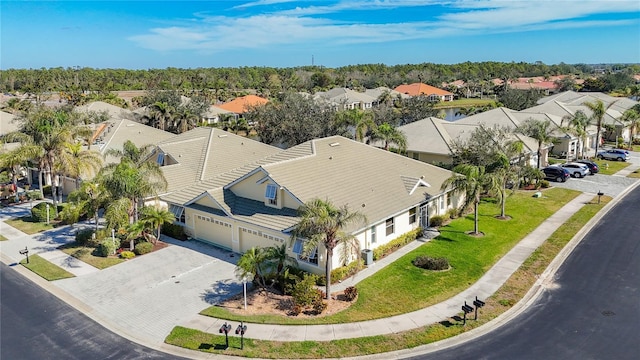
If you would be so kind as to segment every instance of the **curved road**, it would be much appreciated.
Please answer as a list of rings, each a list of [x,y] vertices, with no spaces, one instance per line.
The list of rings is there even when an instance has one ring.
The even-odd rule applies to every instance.
[[[114,334],[27,279],[3,263],[0,263],[0,359],[19,359],[23,360],[38,359],[63,359],[67,360],[106,359],[182,359],[177,357],[147,348]]]
[[[640,359],[640,186],[633,191],[627,194],[584,238],[569,256],[554,277],[553,285],[545,290],[533,305],[507,324],[469,342],[443,350],[411,358],[414,359],[623,359]]]

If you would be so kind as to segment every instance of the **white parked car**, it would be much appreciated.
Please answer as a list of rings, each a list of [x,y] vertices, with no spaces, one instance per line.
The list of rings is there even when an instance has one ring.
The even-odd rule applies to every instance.
[[[584,177],[590,173],[590,171],[587,165],[586,164],[570,162],[571,163],[566,163],[559,165],[562,167],[568,170],[571,175],[572,176],[578,178]]]

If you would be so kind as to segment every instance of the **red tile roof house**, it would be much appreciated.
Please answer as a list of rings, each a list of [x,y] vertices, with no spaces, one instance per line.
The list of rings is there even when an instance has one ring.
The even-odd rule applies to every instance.
[[[255,95],[248,95],[239,97],[229,102],[222,104],[216,106],[222,109],[236,114],[241,115],[248,111],[250,107],[258,105],[263,105],[270,101],[269,100]]]
[[[421,83],[414,83],[408,85],[404,84],[397,87],[394,90],[399,92],[405,94],[412,96],[424,95],[428,97],[433,100],[444,101],[454,101],[454,94],[445,90]]]

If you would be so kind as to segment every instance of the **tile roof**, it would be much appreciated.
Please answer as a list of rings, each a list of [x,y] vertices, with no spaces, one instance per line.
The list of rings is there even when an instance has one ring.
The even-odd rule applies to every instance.
[[[217,107],[232,113],[241,114],[245,113],[249,107],[259,105],[263,105],[270,101],[259,96],[253,95],[247,95],[245,96],[239,97],[229,102],[223,104],[217,105]]]
[[[19,125],[16,121],[16,116],[10,113],[5,112],[0,110],[0,135],[4,135],[11,132],[18,131],[19,129]]]
[[[405,85],[400,85],[393,90],[412,96],[425,95],[431,95],[433,94],[441,96],[448,95],[454,95],[454,94],[445,90],[421,83],[414,83],[409,85],[403,84]]]
[[[132,111],[125,109],[119,107],[111,104],[100,101],[97,101],[76,107],[77,111],[85,112],[86,111],[94,111],[101,112],[106,111],[112,119],[130,118]]]
[[[163,140],[177,136],[174,134],[130,120],[124,119],[113,119],[106,122],[104,127],[97,127],[102,130],[96,137],[99,143],[91,149],[97,148],[100,153],[104,155],[107,150],[112,149],[122,150],[124,143],[128,140],[132,141],[138,148],[149,144],[153,145]],[[107,157],[105,163],[119,162],[119,159],[112,157]]]

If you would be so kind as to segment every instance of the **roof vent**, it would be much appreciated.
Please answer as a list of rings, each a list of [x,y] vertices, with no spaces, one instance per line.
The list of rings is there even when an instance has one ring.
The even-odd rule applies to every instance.
[[[222,134],[217,136],[220,138],[224,138],[228,136],[226,134]]]
[[[334,157],[330,156],[329,159],[332,160],[333,158]]]
[[[132,127],[136,125],[134,124],[128,124],[125,126],[130,127]]]
[[[420,175],[420,179],[424,179],[425,178],[423,174],[421,177]]]
[[[338,142],[333,142],[335,143],[330,143],[329,146],[334,147],[338,146],[341,144]]]

